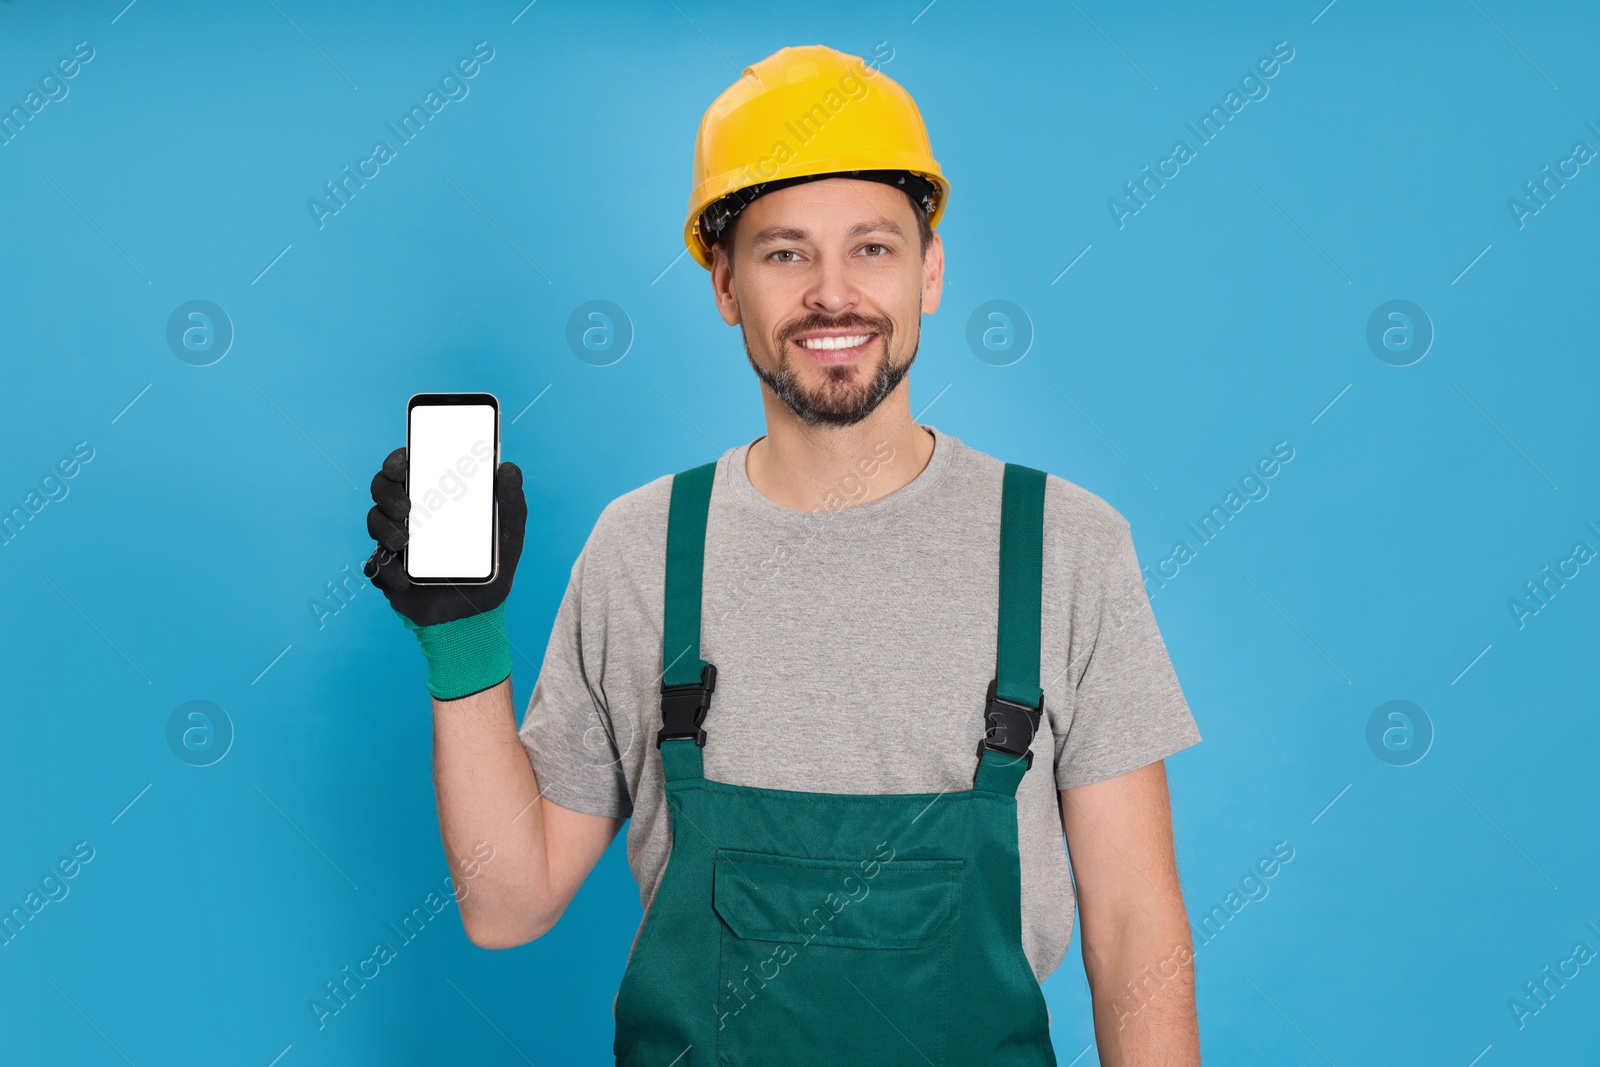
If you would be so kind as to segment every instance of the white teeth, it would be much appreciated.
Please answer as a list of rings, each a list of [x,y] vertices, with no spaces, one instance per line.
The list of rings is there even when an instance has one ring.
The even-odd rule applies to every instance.
[[[831,336],[806,339],[798,342],[803,347],[814,350],[836,350],[857,347],[867,342],[871,335]]]

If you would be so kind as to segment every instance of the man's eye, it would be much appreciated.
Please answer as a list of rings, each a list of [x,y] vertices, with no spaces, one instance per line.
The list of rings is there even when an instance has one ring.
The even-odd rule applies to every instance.
[[[781,250],[772,254],[772,257],[791,256],[798,254],[791,250]],[[780,262],[790,262],[790,260],[777,260]]]
[[[863,246],[864,250],[875,249],[881,250],[881,252],[885,253],[889,250],[884,246],[880,244],[870,244]],[[876,259],[876,256],[872,257]]]

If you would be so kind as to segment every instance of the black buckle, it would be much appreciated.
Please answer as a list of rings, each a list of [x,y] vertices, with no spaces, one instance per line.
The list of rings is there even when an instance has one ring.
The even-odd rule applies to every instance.
[[[1038,707],[1031,707],[1000,698],[996,694],[997,678],[989,683],[986,698],[985,719],[986,733],[978,748],[980,760],[985,749],[997,751],[1016,758],[1025,758],[1030,770],[1033,760],[1031,744],[1041,722],[1043,707],[1042,691]]]
[[[706,733],[700,728],[707,714],[711,694],[715,687],[716,667],[708,662],[703,666],[700,683],[674,686],[661,685],[661,705],[663,726],[658,733],[658,749],[665,740],[680,739],[693,739],[698,747],[705,747]]]

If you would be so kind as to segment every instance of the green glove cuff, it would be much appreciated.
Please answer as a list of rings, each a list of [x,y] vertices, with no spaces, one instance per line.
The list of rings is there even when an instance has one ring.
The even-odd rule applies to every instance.
[[[497,685],[511,674],[512,667],[508,640],[503,627],[503,604],[486,612],[459,620],[427,626],[419,626],[397,611],[405,625],[415,633],[428,664],[427,688],[434,697],[443,700],[457,699]]]

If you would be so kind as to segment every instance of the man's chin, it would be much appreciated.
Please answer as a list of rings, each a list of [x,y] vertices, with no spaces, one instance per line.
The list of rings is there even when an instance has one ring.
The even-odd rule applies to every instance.
[[[758,376],[798,419],[809,426],[844,427],[854,425],[869,417],[905,377],[915,359],[915,350],[905,366],[894,367],[886,362],[858,363],[828,367],[808,367],[803,375],[795,373],[794,365],[782,359],[777,374],[766,370],[754,360],[746,343],[747,358]]]
[[[904,376],[905,370],[885,372],[880,368],[871,369],[857,368],[846,383],[831,378],[814,385],[791,380],[776,391],[791,411],[807,425],[850,426],[861,422],[872,414]]]
[[[849,426],[860,422],[873,412],[876,406],[867,404],[865,396],[841,402],[838,398],[808,398],[798,404],[792,401],[786,401],[791,411],[807,425]]]

